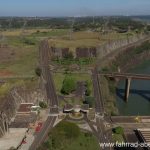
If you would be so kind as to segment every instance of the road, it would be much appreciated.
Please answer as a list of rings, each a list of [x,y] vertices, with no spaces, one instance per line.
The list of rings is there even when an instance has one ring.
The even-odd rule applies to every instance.
[[[111,142],[110,137],[111,139],[111,134],[108,134],[108,133],[105,128],[104,121],[102,118],[98,118],[97,116],[96,121],[96,123],[91,122],[87,117],[85,117],[85,121],[87,122],[91,129],[93,133],[97,139],[99,143],[109,143]],[[111,150],[111,149],[110,147],[106,147],[104,148],[100,147],[100,149],[107,150]]]
[[[40,59],[40,65],[42,72],[42,79],[45,86],[46,91],[47,95],[48,102],[50,110],[50,115],[52,114],[56,114],[56,116],[49,116],[43,126],[40,132],[35,137],[34,141],[31,146],[29,150],[36,150],[36,148],[42,144],[42,143],[46,138],[50,129],[52,129],[57,117],[58,113],[58,101],[55,88],[54,83],[51,72],[49,66],[49,50],[48,41],[42,41],[39,49]]]
[[[53,80],[51,71],[49,67],[50,58],[49,57],[49,46],[48,41],[42,41],[40,47],[40,65],[42,69],[42,76],[45,82],[45,86],[47,94],[47,97],[50,108],[53,107],[58,107],[58,100],[55,88],[54,82]]]
[[[50,130],[51,129],[52,129],[57,117],[55,116],[49,116],[43,126],[41,130],[35,137],[34,141],[30,147],[29,150],[36,150],[36,148],[42,144],[46,138],[48,133]]]
[[[94,92],[95,104],[95,109],[97,114],[99,114],[103,115],[104,113],[104,107],[102,99],[100,86],[99,81],[98,74],[96,69],[92,70],[92,79]]]
[[[97,69],[93,69],[95,70],[92,70],[92,78],[94,93],[95,103],[96,119],[96,124],[95,124],[97,128],[97,130],[95,130],[95,129],[91,122],[88,119],[87,121],[92,130],[94,134],[97,138],[100,144],[101,143],[108,143],[110,142],[110,138],[105,129],[104,120],[103,118],[104,114],[104,106],[100,88],[101,88],[99,81],[98,73]],[[106,147],[104,148],[100,148],[102,149],[109,150],[112,148]]]

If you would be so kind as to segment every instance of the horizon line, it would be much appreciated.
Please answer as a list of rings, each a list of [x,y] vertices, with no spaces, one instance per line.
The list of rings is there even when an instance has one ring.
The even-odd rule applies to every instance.
[[[35,16],[30,16],[24,15],[20,16],[12,15],[13,16],[9,15],[5,15],[7,16],[3,15],[1,16],[0,14],[0,17],[15,17],[19,18],[23,17],[34,18],[60,18],[64,17],[62,18],[67,17],[65,18],[74,17],[78,18],[87,17],[127,17],[142,16],[150,16],[150,14],[144,14],[146,15],[142,14],[128,15],[121,15],[117,14],[119,15],[81,15],[67,16],[45,16],[47,15],[43,16],[37,16],[39,15]]]

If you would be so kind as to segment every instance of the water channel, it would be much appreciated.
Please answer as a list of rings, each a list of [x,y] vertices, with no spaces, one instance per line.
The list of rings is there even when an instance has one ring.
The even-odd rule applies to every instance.
[[[132,80],[131,82],[130,95],[127,103],[126,101],[125,103],[124,99],[124,95],[125,81],[123,80],[121,80],[118,85],[117,90],[117,105],[120,115],[150,115],[150,79],[149,81],[139,80]],[[150,74],[150,60],[148,61],[147,61],[138,66],[137,66],[133,69],[127,72],[129,72],[143,74]]]

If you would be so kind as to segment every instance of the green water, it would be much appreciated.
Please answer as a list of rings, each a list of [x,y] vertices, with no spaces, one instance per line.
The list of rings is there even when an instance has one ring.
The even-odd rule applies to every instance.
[[[123,81],[120,81],[117,88],[118,88],[117,93],[117,104],[120,115],[150,115],[150,81],[138,80],[132,80],[131,82],[130,95],[127,103],[123,100],[125,84],[125,81],[121,80]],[[150,60],[148,61],[146,61],[140,65],[129,71],[129,72],[143,74],[150,74]]]

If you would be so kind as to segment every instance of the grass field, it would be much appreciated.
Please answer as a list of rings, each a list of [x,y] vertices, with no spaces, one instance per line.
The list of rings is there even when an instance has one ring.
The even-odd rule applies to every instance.
[[[32,35],[39,36],[43,36],[47,35],[51,36],[64,35],[68,33],[68,30],[66,29],[48,29],[40,28],[36,28],[34,29],[23,29],[25,30],[21,29],[14,29],[3,31],[3,35],[6,36],[10,36],[14,37],[15,36],[19,36],[23,33],[28,36],[30,35],[31,37]]]
[[[1,98],[8,94],[9,91],[14,87],[25,87],[27,89],[31,89],[37,87],[38,84],[37,79],[36,77],[32,79],[8,79],[7,82],[0,86],[0,98]]]
[[[97,45],[105,43],[107,41],[126,37],[126,35],[124,34],[112,33],[105,35],[101,35],[97,32],[87,31],[74,32],[72,35],[72,39],[70,41],[69,37],[69,33],[70,33],[69,29],[46,29],[36,28],[34,29],[26,29],[25,28],[24,33],[22,29],[13,29],[4,31],[1,33],[5,36],[4,37],[3,41],[0,41],[0,43],[5,43],[10,47],[14,49],[15,53],[15,57],[16,58],[8,60],[4,62],[0,62],[0,71],[12,72],[12,74],[23,75],[33,75],[36,67],[38,63],[38,48],[39,42],[43,39],[50,38],[49,43],[57,47],[68,47],[73,50],[77,47],[82,46],[97,46]],[[61,76],[60,78],[57,82],[61,82]],[[8,58],[10,57],[9,55]],[[57,84],[60,85],[59,83]]]
[[[72,39],[69,39],[69,38],[65,36],[60,38],[51,39],[49,40],[49,44],[53,45],[60,48],[61,47],[69,47],[72,51],[77,47],[88,47],[95,46],[95,47],[105,43],[109,41],[114,40],[126,38],[127,35],[126,34],[112,33],[111,33],[104,35],[100,33],[96,32],[80,31],[81,32],[76,32],[72,33]]]
[[[34,72],[37,65],[38,59],[37,61],[38,55],[38,50],[34,48],[21,48],[17,47],[19,48],[15,48],[15,54],[16,54],[15,58],[10,60],[8,59],[7,61],[3,62],[0,63],[0,72],[6,70],[4,71],[10,72],[15,75],[32,75],[36,74]]]

